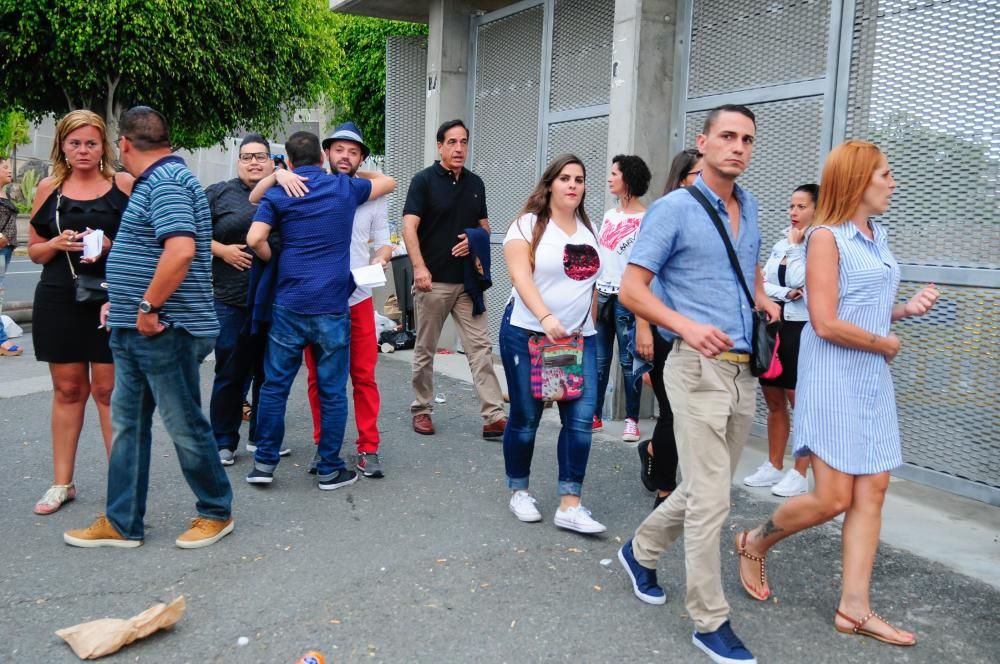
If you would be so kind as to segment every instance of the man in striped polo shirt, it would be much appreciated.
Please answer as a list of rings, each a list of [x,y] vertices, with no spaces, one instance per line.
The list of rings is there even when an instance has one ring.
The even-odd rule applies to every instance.
[[[65,542],[80,547],[136,547],[142,544],[152,440],[151,430],[153,411],[157,408],[175,447],[184,477],[196,496],[197,519],[174,543],[180,548],[199,548],[216,542],[234,529],[231,515],[232,489],[218,457],[211,426],[201,409],[199,365],[212,350],[220,328],[214,311],[211,269],[212,220],[203,188],[181,159],[171,152],[167,120],[153,108],[138,106],[124,112],[120,120],[118,146],[124,167],[137,178],[106,266],[110,299],[101,316],[111,330],[110,344],[115,364],[115,387],[112,397],[113,446],[110,458],[106,510],[89,528],[66,531]]]

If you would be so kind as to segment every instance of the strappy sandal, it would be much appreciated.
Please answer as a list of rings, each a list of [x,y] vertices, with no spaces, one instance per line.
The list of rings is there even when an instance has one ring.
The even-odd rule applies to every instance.
[[[15,344],[12,345],[6,348],[0,345],[0,356],[19,356],[23,354],[23,348]]]
[[[746,551],[745,547],[747,538],[749,531],[745,530],[736,537],[736,550],[740,557],[759,563],[760,567],[760,577],[761,587],[767,588],[768,585],[766,575],[766,556],[757,556]],[[770,594],[769,590],[765,590],[762,594],[758,594],[744,578],[742,564],[739,567],[739,573],[741,584],[749,595],[755,599],[762,601],[768,600]]]
[[[892,639],[883,635],[864,629],[864,625],[874,617],[882,621],[895,632],[901,632],[899,630],[875,612],[871,611],[865,616],[859,620],[853,618],[845,614],[838,609],[835,614],[853,624],[851,628],[844,628],[834,623],[835,628],[839,633],[857,635],[869,637],[888,644],[906,647],[915,645],[916,641],[915,637],[910,641],[905,641],[897,639]]]
[[[76,496],[76,489],[73,483],[62,485],[52,485],[38,502],[34,505],[34,513],[41,515],[46,515],[51,514],[59,510],[64,503],[74,500]]]

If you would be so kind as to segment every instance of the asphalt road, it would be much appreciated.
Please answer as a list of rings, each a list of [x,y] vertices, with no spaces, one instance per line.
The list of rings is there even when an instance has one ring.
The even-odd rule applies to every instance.
[[[25,256],[14,256],[8,266],[4,284],[6,291],[5,302],[32,302],[34,297],[34,291],[42,270],[42,266],[34,264]]]
[[[245,453],[228,472],[235,488],[235,532],[216,545],[192,552],[177,549],[172,542],[193,515],[193,503],[164,430],[156,424],[146,543],[136,550],[76,549],[62,544],[63,530],[86,525],[102,509],[106,466],[92,407],[88,415],[77,462],[78,499],[51,517],[34,516],[30,509],[49,483],[49,392],[0,400],[0,429],[8,472],[0,490],[5,535],[0,538],[0,662],[78,662],[54,630],[103,617],[127,617],[183,594],[189,609],[176,628],[128,647],[105,662],[291,662],[314,647],[334,662],[709,662],[690,642],[691,621],[685,616],[683,558],[680,547],[663,556],[658,572],[669,597],[666,606],[648,606],[635,599],[614,554],[652,503],[638,481],[638,458],[610,436],[595,435],[583,500],[609,528],[603,537],[587,537],[558,530],[551,523],[556,497],[554,412],[546,412],[536,448],[533,483],[545,520],[537,524],[521,524],[507,511],[501,445],[480,439],[477,402],[469,384],[438,376],[436,390],[448,396],[436,414],[437,436],[421,437],[409,430],[409,366],[383,359],[378,370],[383,392],[382,433],[387,477],[321,493],[304,468],[312,453],[302,377],[294,388],[288,414],[288,440],[294,454],[280,463],[273,486],[262,490],[242,480],[250,464]],[[839,532],[834,526],[820,527],[783,542],[768,560],[774,600],[759,604],[741,590],[730,542],[734,530],[760,522],[774,506],[736,489],[723,543],[724,579],[735,629],[762,662],[801,663],[882,662],[996,662],[1000,647],[999,590],[887,545],[880,549],[872,587],[874,607],[890,620],[917,632],[919,645],[908,650],[836,633],[831,625],[839,591]],[[203,391],[208,388],[212,364],[203,367]]]

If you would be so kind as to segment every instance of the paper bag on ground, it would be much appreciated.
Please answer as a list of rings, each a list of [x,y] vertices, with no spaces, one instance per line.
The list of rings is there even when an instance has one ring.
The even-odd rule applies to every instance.
[[[103,619],[85,623],[58,630],[56,634],[68,643],[76,655],[82,659],[96,659],[115,652],[134,641],[144,638],[159,630],[172,627],[181,617],[185,610],[185,598],[180,596],[168,605],[160,603],[129,619]]]

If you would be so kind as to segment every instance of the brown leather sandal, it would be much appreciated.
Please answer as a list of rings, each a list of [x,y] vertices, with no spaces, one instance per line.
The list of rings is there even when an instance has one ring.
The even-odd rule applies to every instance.
[[[853,618],[845,614],[838,609],[835,614],[846,620],[852,624],[852,628],[844,628],[835,624],[835,628],[839,633],[857,635],[869,637],[888,644],[906,647],[915,645],[916,641],[916,637],[911,641],[905,641],[897,639],[892,639],[877,633],[864,629],[864,625],[874,617],[882,621],[889,627],[896,632],[900,631],[883,618],[873,611],[871,611],[865,616],[859,620]]]
[[[737,553],[742,557],[760,564],[760,578],[761,586],[766,588],[768,585],[766,574],[766,556],[758,556],[750,553],[745,550],[746,541],[749,531],[745,530],[737,536],[735,544]],[[770,593],[769,589],[764,590],[763,594],[758,594],[744,578],[742,565],[739,565],[739,574],[741,583],[748,594],[755,599],[762,601],[766,600],[770,597]]]

